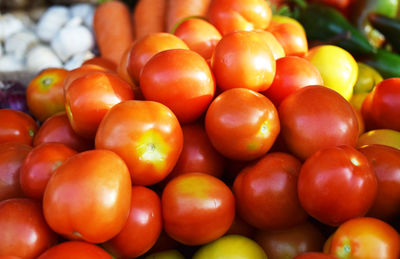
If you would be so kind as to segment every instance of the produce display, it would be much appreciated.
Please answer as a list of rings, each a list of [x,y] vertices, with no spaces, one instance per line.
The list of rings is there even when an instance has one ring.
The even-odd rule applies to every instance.
[[[108,0],[95,3],[53,3],[40,10],[11,11],[0,15],[0,259],[95,259],[104,258],[183,259],[400,259],[400,8],[398,0],[125,0]]]

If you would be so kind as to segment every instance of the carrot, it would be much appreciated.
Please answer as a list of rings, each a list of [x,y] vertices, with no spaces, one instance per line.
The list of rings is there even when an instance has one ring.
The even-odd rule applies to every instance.
[[[172,28],[180,21],[184,18],[191,16],[200,16],[205,17],[208,11],[209,3],[210,5],[211,0],[167,0],[166,23],[166,31],[171,33]]]
[[[138,39],[151,33],[158,32],[165,32],[165,16],[166,0],[139,0],[137,3],[135,8],[133,12],[133,19],[135,30],[136,35],[134,36]]]
[[[130,46],[133,41],[133,27],[129,8],[124,3],[117,1],[109,1],[98,6],[95,11],[93,25],[97,42],[101,56],[112,61],[116,64],[120,64],[119,63],[124,51]]]

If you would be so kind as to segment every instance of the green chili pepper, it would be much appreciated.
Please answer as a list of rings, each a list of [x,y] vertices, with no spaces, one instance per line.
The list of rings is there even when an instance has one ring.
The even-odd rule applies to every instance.
[[[384,49],[377,49],[377,52],[360,58],[359,60],[372,67],[376,69],[382,76],[384,78],[396,77],[400,77],[400,55],[397,54],[386,50]]]

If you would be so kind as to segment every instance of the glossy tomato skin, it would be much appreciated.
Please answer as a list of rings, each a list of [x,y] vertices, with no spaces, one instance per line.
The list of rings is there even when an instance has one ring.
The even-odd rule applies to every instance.
[[[211,61],[211,65],[216,81],[218,87],[223,91],[228,89],[237,88],[247,88],[256,91],[265,91],[271,84],[275,75],[276,63],[273,55],[269,47],[265,42],[264,38],[257,32],[237,31],[224,36],[217,44],[213,53]]]
[[[79,240],[83,240],[94,243],[101,243],[106,241],[117,235],[124,225],[128,217],[131,199],[131,192],[132,188],[128,168],[120,157],[111,151],[105,150],[93,150],[80,153],[71,157],[55,170],[46,187],[43,199],[43,209],[46,220],[52,229],[56,232],[70,239]]]
[[[0,255],[11,255],[20,257],[23,259],[33,259],[38,257],[45,250],[56,243],[57,239],[57,235],[49,228],[43,216],[41,205],[39,202],[31,199],[23,198],[17,198],[13,199],[10,199],[0,202],[0,225],[1,229],[0,242]]]
[[[98,72],[94,72],[73,81],[65,93],[65,104],[68,118],[74,131],[79,135],[89,139],[93,139],[96,133],[98,127],[105,114],[116,104],[126,100],[131,100],[135,97],[131,86],[117,75],[110,73]]]
[[[60,143],[64,144],[73,149],[79,152],[85,151],[94,148],[94,143],[90,140],[88,140],[76,134],[72,128],[67,115],[64,111],[63,113],[59,113],[52,116],[45,121],[44,122],[39,129],[33,140],[33,146],[35,147],[41,144],[51,142]]]
[[[183,144],[183,136],[181,127],[176,117],[169,108],[162,104],[157,102],[147,101],[136,101],[132,100],[121,103],[113,107],[105,117],[101,123],[96,136],[95,143],[96,149],[107,149],[115,152],[126,162],[131,174],[133,184],[138,185],[151,185],[160,182],[171,172],[177,161],[181,152]]]
[[[336,92],[323,86],[315,85],[302,88],[284,99],[278,110],[281,123],[281,130],[282,136],[287,146],[292,153],[301,159],[304,160],[315,152],[322,148],[343,145],[355,146],[358,138],[358,125],[357,118],[350,104]]]
[[[255,30],[256,33],[258,33],[268,46],[270,49],[273,56],[275,60],[277,60],[285,56],[286,55],[284,50],[282,46],[273,34],[268,31],[264,30]]]
[[[11,142],[17,142],[29,145],[31,145],[34,137],[37,131],[38,127],[36,123],[31,116],[23,112],[15,110],[9,109],[0,109],[0,143]]]
[[[280,58],[276,62],[276,74],[272,84],[266,91],[262,92],[265,95],[278,107],[283,100],[285,98],[299,89],[306,86],[313,85],[323,85],[323,81],[319,71],[312,63],[305,59],[300,57],[294,56],[288,56]]]
[[[301,165],[301,162],[293,156],[285,153],[268,153],[255,163],[244,168],[236,178],[233,187],[234,193],[236,198],[237,210],[240,216],[249,224],[259,229],[282,229],[294,226],[302,222],[305,222],[308,216],[301,206],[297,196],[297,180]]]
[[[61,243],[50,248],[38,257],[38,259],[68,259],[72,258],[79,259],[112,259],[111,255],[110,255],[104,250],[98,246],[93,244],[81,241],[67,241],[62,243]]]
[[[70,71],[68,71],[68,73],[64,81],[63,86],[64,92],[66,92],[70,86],[73,81],[90,73],[97,72],[111,72],[110,70],[101,66],[96,65],[92,64],[81,64],[83,65],[79,67]]]
[[[331,256],[331,255],[318,252],[307,252],[309,253],[304,253],[293,258],[296,259],[335,259],[336,257]]]
[[[191,173],[177,176],[169,182],[164,189],[162,195],[162,210],[164,222],[164,229],[171,237],[180,242],[187,245],[201,245],[212,241],[225,234],[230,227],[234,219],[235,213],[235,202],[234,197],[230,189],[220,180],[210,175],[199,173]]]
[[[44,143],[32,149],[23,162],[20,169],[19,180],[23,193],[28,197],[35,199],[41,200],[48,181],[56,169],[68,158],[76,154],[76,151],[61,143]]]
[[[205,119],[205,128],[208,136],[211,142],[218,152],[227,157],[232,159],[243,160],[251,160],[262,156],[270,149],[276,138],[280,130],[280,125],[278,115],[275,107],[269,99],[262,95],[249,89],[238,88],[228,90],[216,97],[210,105],[207,111]]]
[[[32,149],[32,147],[25,144],[12,142],[10,143],[4,143],[0,144],[0,201],[12,198],[20,197],[24,197],[20,184],[19,178],[21,165],[22,165],[26,157]]]
[[[400,240],[399,233],[391,226],[385,222],[378,219],[366,217],[360,217],[347,221],[341,225],[339,227],[333,235],[329,253],[340,259],[348,258],[361,259],[396,259],[400,257]]]
[[[112,71],[116,71],[117,69],[117,64],[116,64],[112,61],[104,57],[96,56],[94,57],[84,61],[82,64],[82,65],[86,65],[88,64],[92,65],[96,65]]]
[[[374,203],[368,214],[370,216],[379,218],[383,220],[390,220],[400,215],[400,150],[387,146],[372,144],[357,149],[366,156],[377,178],[378,184],[378,192]]]
[[[203,114],[214,97],[215,89],[215,82],[214,77],[206,60],[194,51],[182,49],[172,49],[163,51],[153,56],[146,64],[143,68],[140,78],[140,88],[146,100],[156,101],[165,105],[171,109],[181,123],[188,123],[197,119]]]
[[[303,27],[300,25],[292,23],[279,23],[275,24],[271,24],[267,29],[267,31],[271,32],[276,38],[283,48],[285,52],[286,56],[298,56],[302,57],[307,53],[308,49],[308,45],[306,35]]]
[[[321,222],[328,225],[337,226],[352,218],[364,216],[373,204],[377,193],[377,179],[366,157],[354,148],[350,146],[342,145],[344,146],[333,147],[322,149],[311,156],[305,161],[301,168],[298,180],[298,193],[300,201],[305,210],[312,216]]]
[[[133,186],[132,191],[131,206],[128,219],[121,231],[114,237],[103,245],[109,252],[118,258],[135,258],[147,252],[155,243],[160,235],[162,228],[162,224],[161,201],[157,194],[152,190],[142,186]]]

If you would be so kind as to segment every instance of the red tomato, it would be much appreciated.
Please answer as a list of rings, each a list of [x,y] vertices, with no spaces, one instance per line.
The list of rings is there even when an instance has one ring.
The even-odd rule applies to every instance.
[[[63,84],[64,92],[66,92],[73,81],[90,73],[95,72],[111,72],[106,68],[93,64],[83,64],[83,65],[73,70],[69,71],[65,79]]]
[[[325,238],[324,237],[319,229],[311,223],[307,222],[285,230],[273,231],[259,230],[255,235],[254,239],[265,251],[269,259],[293,258],[296,256],[306,252],[317,251],[321,251],[324,243]]]
[[[240,160],[251,160],[262,156],[270,149],[276,138],[280,129],[279,119],[275,106],[264,96],[251,90],[242,88],[227,90],[213,100],[208,109],[205,120],[205,127],[208,137],[215,148],[223,155],[230,158]]]
[[[93,243],[101,243],[110,239],[120,232],[128,217],[131,199],[131,192],[132,188],[128,169],[122,159],[113,152],[105,150],[93,150],[80,153],[71,157],[55,170],[46,187],[43,199],[43,211],[47,222],[54,231],[65,236],[70,239],[84,240]]]
[[[246,166],[236,178],[233,187],[234,192],[236,199],[237,210],[239,214],[246,222],[255,227],[261,229],[282,229],[294,226],[306,221],[308,216],[301,206],[297,196],[297,180],[299,171],[301,166],[301,162],[291,155],[284,153],[269,153],[253,164]]]
[[[311,62],[304,58],[293,56],[287,56],[281,58],[276,61],[276,74],[272,83],[272,84],[266,91],[262,92],[265,95],[278,107],[283,100],[285,98],[299,89],[309,85],[323,85],[323,81],[319,71]]]
[[[196,52],[202,56],[206,60],[210,59],[213,51],[216,45],[222,37],[218,30],[210,23],[203,19],[197,18],[191,18],[186,20],[179,24],[174,33],[174,35],[178,37],[184,41],[188,46],[192,50]]]
[[[263,30],[255,30],[259,35],[263,39],[270,49],[273,56],[275,60],[277,60],[285,56],[285,54],[284,50],[282,46],[278,41],[275,36],[271,33],[267,31]]]
[[[254,29],[264,29],[268,27],[272,17],[272,12],[268,2],[261,0],[214,0],[210,2],[208,13],[209,21],[224,35],[234,31],[250,31]]]
[[[21,259],[21,257],[11,256],[0,256],[0,259]]]
[[[161,204],[160,199],[156,193],[150,189],[142,186],[134,186],[132,189],[131,207],[128,219],[121,231],[113,238],[104,244],[102,245],[112,254],[118,258],[135,258],[147,252],[155,243],[160,235],[162,228],[162,223]]]
[[[30,199],[17,198],[15,199],[11,199],[0,202],[0,227],[1,231],[0,240],[0,255],[2,256],[9,255],[21,257],[23,259],[33,259],[38,257],[45,250],[56,243],[57,237],[54,232],[52,232],[44,220],[40,203]]]
[[[239,235],[251,238],[253,237],[256,229],[252,226],[250,225],[242,219],[237,215],[236,215],[234,220],[231,226],[225,235]]]
[[[32,117],[25,113],[20,111],[9,109],[0,109],[0,143],[11,142],[17,142],[29,145],[32,145],[32,141],[34,137],[38,128],[35,122]]]
[[[234,197],[230,189],[220,180],[210,175],[199,173],[191,173],[177,176],[169,182],[164,189],[162,195],[162,209],[164,224],[164,229],[171,237],[180,242],[187,245],[201,245],[212,241],[225,234],[230,227],[234,219],[235,213],[235,202]]]
[[[221,90],[225,90],[233,88],[247,88],[256,91],[265,91],[271,84],[275,75],[276,63],[270,48],[265,42],[264,38],[258,32],[237,31],[229,34],[223,37],[218,43],[213,53],[211,61],[211,66],[218,86]]]
[[[42,200],[45,188],[51,176],[58,167],[68,158],[77,153],[77,152],[65,145],[60,143],[44,143],[32,149],[32,150],[27,156],[21,166],[19,175],[19,179],[22,191],[27,196],[36,199]]]
[[[363,217],[357,218],[348,221],[339,226],[339,227],[333,235],[330,250],[330,254],[334,255],[337,258],[343,259],[347,258],[358,259],[396,259],[400,258],[400,239],[399,234],[395,229],[385,222],[374,218]]]
[[[68,118],[74,131],[79,135],[89,139],[94,138],[98,127],[105,114],[116,104],[122,101],[134,99],[132,87],[125,81],[115,74],[100,72],[94,72],[73,81],[65,93],[65,104]]]
[[[330,255],[318,252],[307,252],[309,253],[304,253],[295,257],[294,259],[335,259],[337,258]]]
[[[361,153],[352,147],[343,145],[344,146],[325,148],[315,153],[307,159],[301,168],[298,180],[298,193],[300,201],[305,210],[312,216],[321,222],[328,225],[337,226],[349,219],[365,215],[372,205],[376,196],[377,190],[377,179],[366,157]]]
[[[130,171],[133,184],[138,185],[152,185],[161,181],[171,172],[177,161],[181,152],[183,144],[183,136],[181,127],[177,119],[170,109],[162,104],[157,102],[147,101],[132,101],[123,102],[113,107],[105,117],[101,123],[97,132],[95,143],[96,149],[108,149],[117,153],[126,163]]]
[[[394,219],[395,217],[400,215],[400,150],[387,146],[371,144],[357,149],[366,156],[378,180],[378,192],[374,204],[367,215],[379,218],[383,220],[387,220]]]
[[[307,53],[308,49],[308,45],[306,35],[303,27],[293,23],[276,23],[270,26],[266,29],[273,34],[284,49],[286,56],[303,56]]]
[[[81,64],[84,65],[88,64],[95,65],[96,65],[107,69],[112,71],[116,71],[117,67],[117,64],[116,64],[112,61],[104,57],[101,57],[97,56],[90,59],[86,60]]]
[[[28,107],[33,116],[40,121],[43,121],[49,117],[54,114],[65,110],[64,103],[64,95],[63,84],[68,72],[66,69],[60,68],[48,68],[43,70],[37,75],[33,78],[27,87],[26,92],[26,99]]]
[[[200,55],[193,51],[184,49],[172,49],[163,51],[153,56],[146,64],[143,68],[140,78],[140,87],[144,97],[148,100],[160,102],[171,109],[181,123],[188,123],[193,121],[200,117],[205,111],[212,100],[215,92],[215,83],[213,75],[208,64]]]
[[[80,241],[67,241],[54,246],[47,250],[37,258],[40,259],[72,259],[70,258],[79,259],[112,259],[111,255],[110,255],[100,247],[93,244]]]
[[[61,113],[53,115],[49,118],[42,124],[34,138],[33,143],[34,147],[39,145],[43,143],[55,142],[56,143],[62,143],[79,152],[88,150],[93,148],[94,144],[89,140],[83,138],[75,133],[71,126],[66,113]]]
[[[355,146],[358,138],[358,125],[357,118],[350,104],[338,93],[324,86],[315,85],[302,88],[284,99],[278,109],[281,123],[281,130],[282,136],[290,151],[301,159],[305,160],[309,156],[320,149],[327,147],[331,147],[341,145],[346,145]]]
[[[23,197],[24,195],[21,188],[19,180],[20,168],[24,161],[26,157],[32,149],[32,147],[25,144],[17,143],[2,143],[0,146],[0,201],[5,200],[10,198]]]

